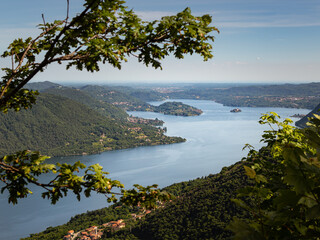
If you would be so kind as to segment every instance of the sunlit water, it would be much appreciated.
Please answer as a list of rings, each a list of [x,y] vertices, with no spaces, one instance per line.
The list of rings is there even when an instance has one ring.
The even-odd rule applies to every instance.
[[[284,117],[288,117],[296,113],[305,114],[310,110],[302,109],[270,108],[243,108],[241,113],[230,113],[231,107],[226,107],[211,101],[179,100],[203,110],[203,115],[192,117],[184,117],[164,115],[156,113],[144,112],[130,112],[129,114],[146,118],[158,118],[164,120],[168,130],[167,135],[172,136],[180,136],[186,138],[187,142],[178,144],[144,147],[107,152],[97,155],[56,158],[50,159],[50,162],[67,162],[72,163],[79,160],[88,165],[98,163],[103,166],[105,170],[111,173],[110,177],[117,179],[129,187],[136,183],[144,185],[150,185],[156,183],[161,187],[167,186],[174,183],[184,181],[219,172],[223,166],[228,166],[240,160],[246,153],[241,150],[246,142],[257,147],[261,147],[260,139],[265,126],[261,126],[257,122],[262,113],[273,111]],[[5,194],[0,195],[0,225],[1,239],[15,240],[43,230],[50,226],[56,226],[67,222],[73,215],[108,206],[105,198],[96,194],[89,198],[83,198],[79,203],[73,195],[59,201],[56,205],[50,205],[49,200],[44,200],[40,197],[41,189],[34,189],[34,195],[22,200],[15,206],[9,205]],[[155,102],[152,104],[159,104],[163,102]]]

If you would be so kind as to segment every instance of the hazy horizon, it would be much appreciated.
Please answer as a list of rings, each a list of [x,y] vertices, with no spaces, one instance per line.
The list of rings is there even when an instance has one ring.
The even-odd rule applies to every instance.
[[[133,82],[127,81],[129,82],[123,81],[106,82],[84,81],[75,82],[71,81],[50,81],[46,80],[40,81],[34,80],[29,83],[39,83],[48,82],[55,83],[60,85],[69,86],[77,86],[94,85],[105,86],[103,85],[109,86],[107,85],[118,86],[146,86],[144,87],[153,86],[178,86],[185,85],[183,86],[202,85],[217,85],[242,86],[251,85],[249,86],[258,85],[280,85],[291,84],[296,85],[303,84],[318,83],[316,82],[311,82],[313,81],[307,82],[202,82],[198,81],[190,82],[173,82],[175,81],[166,82],[161,81],[155,82],[157,81],[151,82]]]

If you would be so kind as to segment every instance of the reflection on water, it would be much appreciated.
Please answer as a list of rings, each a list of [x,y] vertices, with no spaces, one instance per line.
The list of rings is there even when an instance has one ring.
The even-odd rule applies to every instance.
[[[106,171],[110,172],[110,177],[117,179],[124,183],[126,187],[130,187],[134,184],[150,185],[156,183],[161,187],[218,172],[223,167],[239,161],[246,153],[241,151],[246,142],[258,147],[262,145],[258,143],[264,126],[260,126],[257,122],[262,113],[273,111],[277,112],[283,117],[288,117],[296,113],[305,114],[310,110],[277,108],[242,108],[242,113],[230,113],[230,107],[226,107],[211,101],[179,100],[203,110],[204,112],[201,116],[191,117],[185,117],[171,116],[147,112],[130,112],[130,114],[147,118],[158,118],[164,120],[170,136],[180,136],[186,138],[187,142],[177,144],[135,148],[102,153],[95,155],[52,158],[49,162],[72,162],[80,161],[88,165],[98,163],[103,166]],[[96,194],[89,198],[84,198],[79,202],[71,195],[53,206],[46,200],[42,200],[40,196],[42,190],[34,189],[34,196],[21,200],[17,206],[8,205],[6,195],[0,195],[0,231],[3,239],[12,240],[27,236],[31,233],[42,231],[48,227],[65,223],[75,214],[108,206],[105,198]],[[50,177],[46,176],[42,178],[43,182]]]

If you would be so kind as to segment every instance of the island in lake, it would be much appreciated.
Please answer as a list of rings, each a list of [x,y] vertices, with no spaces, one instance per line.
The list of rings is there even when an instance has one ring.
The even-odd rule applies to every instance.
[[[166,102],[158,106],[155,106],[153,110],[155,112],[162,113],[167,115],[186,116],[197,116],[203,113],[203,111],[201,110],[181,102]]]
[[[237,113],[243,111],[241,109],[237,108],[230,110],[230,112]]]
[[[289,117],[299,118],[302,118],[306,116],[305,114],[295,114]]]

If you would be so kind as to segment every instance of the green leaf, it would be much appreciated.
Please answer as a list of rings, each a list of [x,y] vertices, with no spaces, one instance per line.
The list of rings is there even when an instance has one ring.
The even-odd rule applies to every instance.
[[[254,169],[250,168],[251,167],[244,166],[245,171],[247,176],[252,179],[254,179],[256,177],[256,173]]]
[[[298,204],[301,204],[307,206],[309,208],[311,208],[318,204],[317,202],[311,194],[306,195],[308,196],[304,196],[299,199]]]
[[[262,183],[267,183],[268,182],[265,176],[264,176],[260,174],[259,174],[255,176],[255,180],[257,183],[264,182]]]

